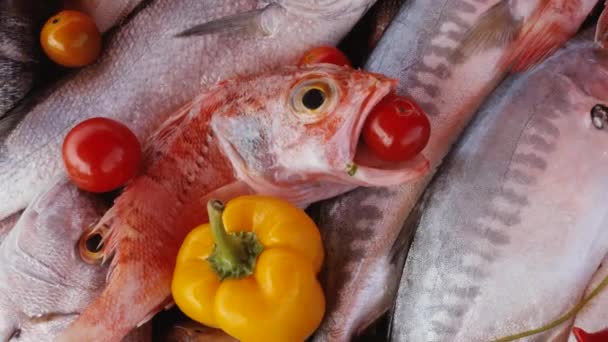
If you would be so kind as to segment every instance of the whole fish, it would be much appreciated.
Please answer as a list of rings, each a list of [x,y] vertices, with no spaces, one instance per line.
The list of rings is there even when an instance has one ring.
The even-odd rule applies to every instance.
[[[598,107],[608,104],[608,51],[596,47],[590,31],[568,43],[565,48],[531,72],[506,82],[485,103],[473,124],[456,146],[424,196],[422,216],[405,265],[392,321],[392,341],[489,341],[541,327],[559,317],[580,301],[591,279],[608,251],[608,207],[603,205],[608,199],[608,133],[597,118]],[[557,328],[520,341],[541,341],[565,340],[572,324],[570,320]]]
[[[389,75],[400,80],[398,92],[411,97],[422,106],[431,118],[431,138],[424,152],[434,170],[439,164],[483,100],[511,69],[522,70],[535,63],[564,42],[575,33],[595,4],[596,0],[514,1],[465,1],[461,0],[437,1],[408,1],[390,26],[367,63],[367,69]],[[392,307],[403,264],[413,230],[401,228],[431,178],[430,174],[420,181],[388,189],[360,189],[320,205],[317,214],[327,251],[324,284],[328,299],[328,313],[316,337],[320,341],[347,341]],[[416,222],[415,210],[408,223]]]
[[[130,184],[96,226],[95,231],[105,234],[103,252],[106,258],[112,257],[111,272],[106,289],[83,313],[62,337],[61,341],[113,341],[123,336],[138,324],[147,320],[170,302],[170,285],[177,251],[186,234],[207,219],[203,204],[210,196],[227,200],[243,194],[258,193],[280,197],[302,206],[337,195],[358,186],[385,186],[406,182],[423,176],[428,170],[428,163],[422,155],[403,163],[386,163],[375,159],[359,141],[363,125],[372,108],[395,88],[396,82],[383,76],[328,64],[301,67],[286,67],[267,73],[224,81],[204,92],[169,118],[151,138],[146,155],[145,172]]]
[[[581,311],[577,314],[573,324],[574,327],[580,328],[589,333],[594,333],[608,329],[608,292],[604,288],[598,295],[585,305]],[[606,255],[599,268],[588,285],[585,297],[589,296],[591,292],[595,290],[606,277],[608,277],[608,255]],[[571,333],[568,342],[577,342],[576,337]]]
[[[40,71],[41,52],[38,41],[40,27],[55,7],[52,0],[42,2],[30,0],[0,0],[0,119],[9,111],[34,87],[37,75]]]
[[[97,63],[80,70],[20,109],[28,114],[6,137],[0,137],[0,220],[24,208],[37,193],[51,182],[64,174],[61,158],[61,145],[64,137],[71,127],[85,119],[96,116],[110,117],[126,123],[143,140],[168,115],[195,96],[199,90],[228,77],[266,71],[278,66],[297,61],[305,50],[314,46],[336,44],[372,4],[373,0],[340,1],[290,0],[273,1],[264,5],[256,0],[229,2],[221,0],[157,0],[145,2],[135,10],[127,21],[109,38]],[[178,35],[199,35],[194,37],[178,38]]]
[[[100,293],[105,283],[108,267],[97,263],[99,255],[88,249],[87,240],[96,238],[90,232],[90,226],[99,219],[108,206],[93,196],[77,190],[69,182],[60,182],[41,195],[27,208],[14,228],[0,247],[0,341],[30,341],[34,342],[51,341],[70,323],[75,320],[79,312]],[[130,341],[149,341],[151,332],[148,326],[130,335]]]

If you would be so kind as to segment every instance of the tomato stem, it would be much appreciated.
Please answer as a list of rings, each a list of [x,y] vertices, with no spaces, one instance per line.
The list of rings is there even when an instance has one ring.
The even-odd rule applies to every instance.
[[[222,218],[224,210],[224,206],[222,202],[218,200],[210,200],[207,205],[210,227],[214,239],[215,245],[211,256],[207,259],[215,272],[222,280],[226,278],[240,278],[248,276],[252,274],[254,269],[257,256],[262,252],[263,248],[257,238],[256,234],[252,232],[246,232],[228,233],[225,229]]]

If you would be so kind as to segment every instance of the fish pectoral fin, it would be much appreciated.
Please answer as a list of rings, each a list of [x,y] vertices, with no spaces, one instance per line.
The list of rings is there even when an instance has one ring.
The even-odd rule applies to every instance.
[[[503,0],[493,6],[484,13],[481,16],[476,23],[467,33],[456,50],[453,56],[456,62],[460,61],[475,54],[477,52],[492,48],[505,46],[515,41],[519,34],[523,24],[523,20],[515,18],[511,12],[509,5],[509,1]]]
[[[500,66],[513,72],[523,72],[536,65],[541,62],[555,51],[569,38],[568,34],[564,32],[560,26],[556,24],[551,24],[547,25],[540,25],[533,28],[530,32],[526,32],[516,44],[517,45],[513,51],[503,57]]]
[[[200,36],[221,33],[228,33],[241,32],[249,35],[262,36],[266,36],[271,34],[269,28],[264,25],[262,18],[264,13],[277,7],[275,5],[268,5],[266,7],[232,15],[213,20],[205,23],[194,26],[177,34],[176,37],[185,37]]]
[[[606,6],[598,21],[595,38],[595,42],[599,44],[603,48],[608,48],[608,0]]]

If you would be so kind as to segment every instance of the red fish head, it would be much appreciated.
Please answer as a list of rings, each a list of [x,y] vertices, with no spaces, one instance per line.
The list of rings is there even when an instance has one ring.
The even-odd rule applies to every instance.
[[[389,163],[381,161],[365,150],[360,138],[364,123],[373,107],[386,96],[395,90],[396,81],[382,75],[325,64],[303,67],[286,67],[272,74],[259,76],[245,81],[239,80],[223,85],[227,87],[238,86],[238,94],[234,94],[229,104],[230,110],[222,110],[211,119],[212,126],[226,155],[236,171],[237,176],[258,192],[286,197],[294,203],[305,204],[337,195],[358,186],[386,186],[404,183],[424,175],[428,169],[428,162],[422,155],[404,163]]]

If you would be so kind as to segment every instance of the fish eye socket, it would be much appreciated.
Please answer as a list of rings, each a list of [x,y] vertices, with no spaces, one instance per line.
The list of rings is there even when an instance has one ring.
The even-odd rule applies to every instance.
[[[80,239],[79,244],[79,252],[82,260],[90,264],[99,264],[103,261],[104,255],[104,241],[105,233],[103,229],[92,230],[90,229],[84,233]]]
[[[336,103],[337,87],[331,80],[319,79],[310,79],[304,81],[297,85],[292,92],[290,100],[292,109],[298,116],[300,120],[307,122],[314,122],[319,120],[330,113]]]
[[[321,107],[325,101],[325,93],[322,89],[316,88],[312,88],[307,90],[304,94],[302,98],[302,103],[306,108],[311,110],[315,110]]]
[[[602,130],[603,129],[608,125],[608,106],[607,106],[600,104],[596,104],[591,110],[591,117],[593,125],[598,129]]]

